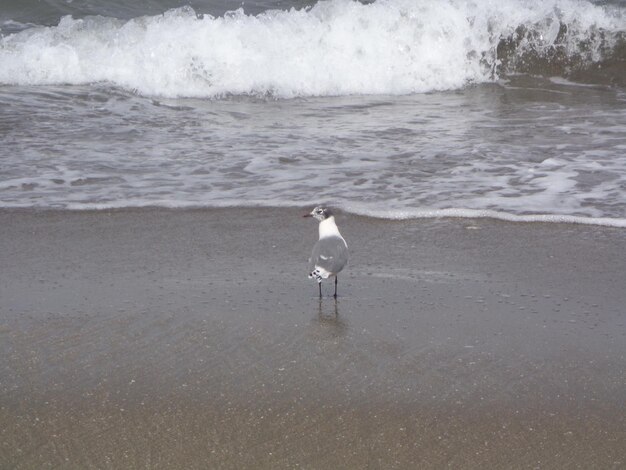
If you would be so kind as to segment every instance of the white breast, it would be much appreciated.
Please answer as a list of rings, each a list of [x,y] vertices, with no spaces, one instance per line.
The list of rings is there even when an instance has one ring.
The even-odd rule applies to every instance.
[[[328,237],[338,237],[345,241],[341,235],[336,224],[334,216],[332,216],[324,220],[319,223],[319,237],[320,239]]]

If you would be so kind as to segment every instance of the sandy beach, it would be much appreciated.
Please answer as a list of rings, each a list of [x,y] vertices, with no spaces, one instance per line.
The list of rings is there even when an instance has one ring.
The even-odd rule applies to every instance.
[[[338,214],[338,223],[350,247],[351,262],[339,279],[339,300],[333,301],[331,284],[324,285],[325,299],[318,301],[316,285],[306,277],[307,258],[318,233],[316,223],[301,217],[305,209],[237,209],[197,210],[150,209],[88,212],[0,210],[0,469],[301,468],[314,469],[465,468],[561,468],[606,469],[626,467],[626,231],[618,229],[564,224],[521,224],[465,219],[390,221]]]

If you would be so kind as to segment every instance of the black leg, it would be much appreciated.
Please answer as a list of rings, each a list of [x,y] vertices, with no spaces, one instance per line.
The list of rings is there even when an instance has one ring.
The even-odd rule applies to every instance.
[[[339,277],[335,276],[335,290],[334,297],[336,300],[337,296],[337,288],[338,278]]]
[[[322,293],[321,282],[318,282],[319,290],[319,296],[321,300],[322,297]]]

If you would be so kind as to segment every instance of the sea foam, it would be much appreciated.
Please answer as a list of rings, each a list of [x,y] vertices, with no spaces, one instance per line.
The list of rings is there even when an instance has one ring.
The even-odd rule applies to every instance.
[[[352,203],[344,204],[333,204],[331,199],[329,204],[351,214],[383,220],[403,220],[456,218],[465,219],[489,219],[517,223],[544,223],[571,224],[622,228],[626,228],[626,218],[581,216],[551,213],[537,213],[517,214],[499,210],[455,208],[431,209],[405,209],[391,210],[387,208],[373,207],[369,208],[365,205]],[[129,204],[128,201],[113,203],[90,203],[70,204],[64,209],[82,211],[139,208],[194,209],[244,207],[291,208],[310,207],[320,205],[318,200],[297,203],[275,200],[271,201],[257,200],[224,201],[207,205],[197,202],[183,201],[174,201],[167,199],[161,200],[138,200]],[[21,206],[13,204],[12,208],[31,207],[27,205]]]
[[[371,209],[358,205],[347,205],[347,211],[353,213],[368,217],[393,220],[427,219],[446,218],[490,219],[519,223],[558,223],[592,225],[621,228],[626,228],[626,219],[622,218],[581,216],[562,214],[538,213],[516,214],[499,210],[456,208],[433,209],[390,210]]]
[[[282,97],[364,94],[404,94],[453,89],[497,79],[503,63],[512,64],[530,50],[546,54],[558,47],[559,54],[585,61],[601,61],[626,28],[622,10],[616,7],[609,9],[581,1],[559,0],[551,2],[512,0],[491,1],[429,0],[381,0],[367,4],[346,0],[329,0],[305,9],[271,10],[256,16],[246,15],[241,9],[219,17],[197,15],[190,7],[171,10],[159,16],[141,17],[126,21],[98,16],[76,19],[66,16],[55,27],[34,27],[0,39],[0,84],[32,85],[109,83],[143,95],[178,97],[211,97],[246,94]]]

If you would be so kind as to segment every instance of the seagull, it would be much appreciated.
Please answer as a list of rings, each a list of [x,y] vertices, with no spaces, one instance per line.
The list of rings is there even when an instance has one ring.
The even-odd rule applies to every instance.
[[[319,239],[313,248],[311,256],[309,260],[309,278],[318,280],[319,292],[320,298],[322,298],[322,291],[321,284],[322,280],[331,277],[335,277],[335,289],[334,298],[337,299],[337,275],[344,267],[348,260],[348,256],[347,243],[341,235],[336,224],[334,216],[330,209],[317,206],[308,214],[303,217],[312,217],[319,221]]]

